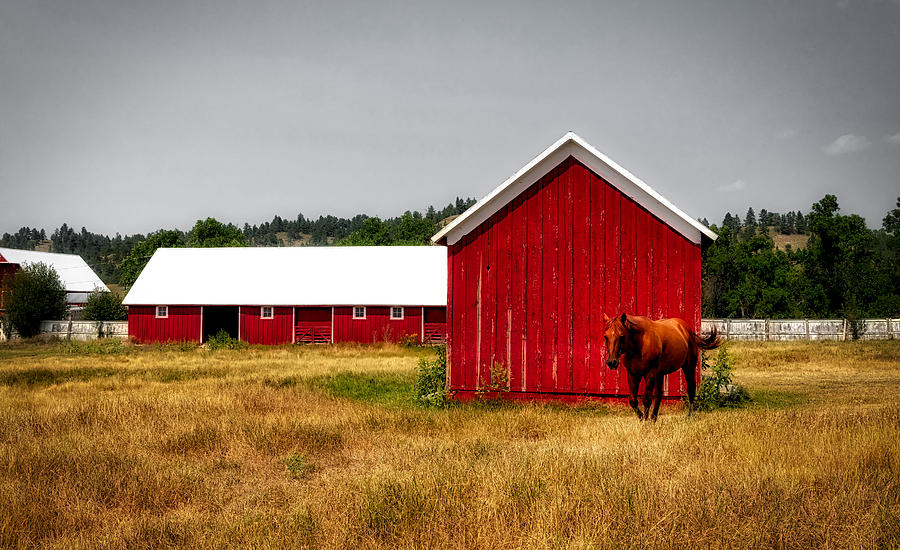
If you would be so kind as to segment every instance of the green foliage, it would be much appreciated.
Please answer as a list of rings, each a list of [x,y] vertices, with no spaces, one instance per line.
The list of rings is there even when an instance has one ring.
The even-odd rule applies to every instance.
[[[285,459],[285,463],[287,470],[293,478],[297,479],[305,477],[312,471],[311,465],[304,454],[295,452]]]
[[[417,402],[426,407],[444,407],[448,405],[448,400],[446,384],[446,346],[437,346],[436,351],[436,356],[433,360],[429,360],[424,357],[419,358],[416,370],[415,395]]]
[[[40,321],[45,320],[58,320],[66,316],[68,309],[65,289],[56,271],[50,266],[43,263],[27,264],[12,276],[5,279],[7,287],[4,291],[4,304],[9,322],[19,335],[26,338],[36,336],[40,331]]]
[[[184,234],[176,230],[162,230],[149,234],[146,239],[142,240],[136,244],[122,261],[118,268],[120,284],[127,287],[132,286],[154,253],[159,248],[172,248],[184,246]]]
[[[305,384],[312,389],[321,390],[334,397],[351,399],[368,403],[395,406],[404,406],[409,405],[413,382],[412,378],[405,373],[383,372],[364,373],[343,371],[332,375],[314,377],[304,380]],[[295,384],[297,380],[287,378],[272,383],[276,385],[289,386]]]
[[[507,366],[498,362],[494,362],[491,367],[489,375],[490,380],[482,380],[480,385],[476,393],[479,398],[499,398],[505,393],[509,391],[510,386],[509,373]]]
[[[87,301],[84,306],[82,313],[82,319],[92,321],[106,321],[127,320],[127,309],[122,303],[122,297],[116,293],[100,290],[96,290],[90,293]]]
[[[712,364],[708,363],[704,352],[701,362],[702,370],[709,372],[703,376],[695,401],[695,406],[697,410],[707,411],[722,407],[737,407],[750,400],[749,392],[742,386],[733,382],[733,366],[734,359],[728,351],[727,344],[723,344],[719,349],[715,360]]]
[[[806,218],[799,211],[784,216],[761,210],[759,226],[775,220],[784,234],[807,229],[810,236],[805,249],[779,251],[767,234],[751,231],[735,216],[727,214],[721,228],[713,227],[720,238],[704,250],[702,267],[703,313],[706,317],[809,318],[843,317],[853,320],[869,316],[886,317],[900,315],[900,236],[900,205],[885,217],[884,228],[878,231],[869,230],[861,216],[840,214],[836,196],[828,195],[814,205]],[[753,221],[752,212],[748,212],[748,223]]]
[[[400,218],[384,221],[376,217],[363,220],[361,228],[340,241],[339,245],[350,246],[425,245],[430,243],[430,238],[436,231],[435,222],[417,212],[406,212]]]
[[[218,247],[239,247],[248,246],[247,240],[241,230],[232,224],[224,224],[211,217],[209,217],[204,220],[198,220],[187,236],[187,243],[189,247],[209,248]]]
[[[221,329],[218,333],[208,339],[207,344],[208,349],[212,350],[231,349],[229,350],[243,349],[247,347],[247,343],[231,337],[225,329]]]

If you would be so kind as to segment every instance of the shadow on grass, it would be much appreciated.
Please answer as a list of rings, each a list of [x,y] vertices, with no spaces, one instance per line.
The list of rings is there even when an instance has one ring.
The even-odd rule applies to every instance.
[[[122,372],[117,369],[102,367],[88,367],[68,369],[59,369],[39,367],[16,371],[0,373],[0,385],[11,386],[24,386],[28,387],[39,386],[48,386],[72,381],[83,382],[89,381],[94,379],[110,377]]]

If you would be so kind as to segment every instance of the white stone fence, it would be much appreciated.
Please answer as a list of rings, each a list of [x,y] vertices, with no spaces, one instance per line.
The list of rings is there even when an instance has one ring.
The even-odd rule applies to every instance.
[[[737,340],[784,341],[811,340],[832,340],[845,341],[854,339],[871,340],[900,339],[900,319],[864,319],[853,321],[842,319],[787,319],[702,319],[702,332],[709,332],[714,325],[719,334],[727,339]]]
[[[89,340],[101,338],[128,338],[128,321],[67,321],[41,321],[41,335],[55,337],[62,339]]]

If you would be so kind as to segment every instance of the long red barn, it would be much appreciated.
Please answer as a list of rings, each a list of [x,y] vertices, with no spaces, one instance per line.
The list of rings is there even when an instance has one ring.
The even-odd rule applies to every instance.
[[[223,329],[232,337],[253,344],[356,342],[364,343],[410,341],[421,343],[443,342],[446,332],[446,253],[443,247],[426,246],[420,247],[339,247],[158,249],[123,301],[129,309],[129,336],[140,342],[205,341]]]
[[[576,135],[570,132],[433,237],[434,242],[448,245],[448,386],[461,399],[491,385],[492,372],[507,377],[511,397],[573,400],[585,397],[618,397],[628,395],[625,369],[607,369],[603,314],[614,316],[623,312],[655,318],[682,317],[697,331],[700,326],[700,249],[717,236]],[[664,391],[669,398],[682,394],[683,375],[669,375]]]

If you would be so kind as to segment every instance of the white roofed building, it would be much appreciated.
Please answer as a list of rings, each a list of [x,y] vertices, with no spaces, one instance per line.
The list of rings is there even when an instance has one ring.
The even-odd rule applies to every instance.
[[[314,247],[164,248],[156,251],[123,301],[129,307],[129,335],[140,342],[183,341],[203,341],[223,330],[233,337],[255,344],[279,344],[295,342],[370,342],[410,340],[418,342],[443,340],[446,323],[446,248],[440,246],[352,247]]]
[[[10,276],[19,269],[30,264],[43,263],[53,268],[59,276],[67,293],[67,301],[70,307],[77,309],[85,303],[90,292],[97,290],[109,291],[103,282],[79,255],[31,251],[8,248],[0,248],[0,284],[5,276]],[[0,298],[0,309],[2,309],[2,298]]]

